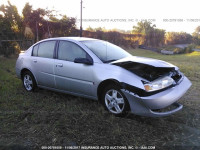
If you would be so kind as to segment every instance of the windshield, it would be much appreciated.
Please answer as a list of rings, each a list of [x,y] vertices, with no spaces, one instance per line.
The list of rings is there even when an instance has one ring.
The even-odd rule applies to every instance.
[[[100,59],[104,62],[104,63],[113,61],[121,59],[126,57],[131,56],[130,54],[121,48],[115,45],[105,41],[96,40],[93,40],[89,41],[80,41],[85,45]]]

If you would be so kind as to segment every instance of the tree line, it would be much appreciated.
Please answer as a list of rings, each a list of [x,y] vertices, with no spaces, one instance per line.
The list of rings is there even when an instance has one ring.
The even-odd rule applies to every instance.
[[[26,3],[20,16],[18,12],[17,7],[13,5],[8,1],[8,5],[1,5],[0,8],[0,54],[8,55],[15,52],[14,49],[21,49],[20,44],[24,41],[29,40],[33,41],[32,44],[36,42],[45,38],[53,37],[66,36],[79,36],[79,29],[76,28],[76,19],[68,16],[59,14],[54,10],[48,10],[39,8],[34,10],[30,4]],[[118,29],[111,30],[107,30],[104,28],[92,28],[90,27],[83,31],[83,36],[105,40],[121,46],[134,48],[140,45],[145,45],[151,47],[157,47],[165,45],[178,44],[194,43],[200,46],[200,26],[196,28],[195,32],[191,35],[185,32],[166,32],[165,30],[156,28],[156,26],[150,22],[146,21],[142,21],[137,23],[137,25],[133,27],[132,31],[128,33],[122,30],[116,30]]]

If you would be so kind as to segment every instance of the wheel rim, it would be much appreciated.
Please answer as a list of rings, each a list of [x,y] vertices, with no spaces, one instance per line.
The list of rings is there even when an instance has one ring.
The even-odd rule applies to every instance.
[[[24,86],[27,91],[31,91],[33,87],[33,83],[32,79],[30,75],[25,75],[24,78]]]
[[[124,110],[125,102],[124,104],[124,99],[120,92],[114,89],[110,89],[112,90],[107,91],[105,95],[105,102],[107,109],[111,112],[115,114],[119,114]]]

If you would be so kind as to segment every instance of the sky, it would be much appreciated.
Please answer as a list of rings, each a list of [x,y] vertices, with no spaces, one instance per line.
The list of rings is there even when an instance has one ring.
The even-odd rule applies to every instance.
[[[107,29],[111,29],[132,30],[132,26],[137,25],[137,22],[145,19],[155,24],[157,28],[164,29],[167,31],[172,31],[179,32],[183,31],[189,33],[193,33],[196,27],[200,25],[200,12],[199,14],[200,6],[200,0],[83,0],[83,30],[90,26],[91,28],[104,27]],[[33,6],[33,9],[41,8],[46,9],[59,11],[57,12],[64,15],[66,15],[69,17],[74,17],[78,20],[76,24],[78,29],[80,26],[80,0],[10,0],[11,4],[16,5],[20,14],[26,2]],[[7,4],[7,0],[0,0],[0,4]]]

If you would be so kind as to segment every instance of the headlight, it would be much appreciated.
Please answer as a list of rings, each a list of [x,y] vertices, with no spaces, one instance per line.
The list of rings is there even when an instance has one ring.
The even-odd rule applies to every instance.
[[[174,82],[174,81],[171,77],[167,76],[164,77],[159,79],[158,79],[146,84],[144,84],[144,87],[147,92],[150,92],[162,89],[167,87],[173,84]]]

